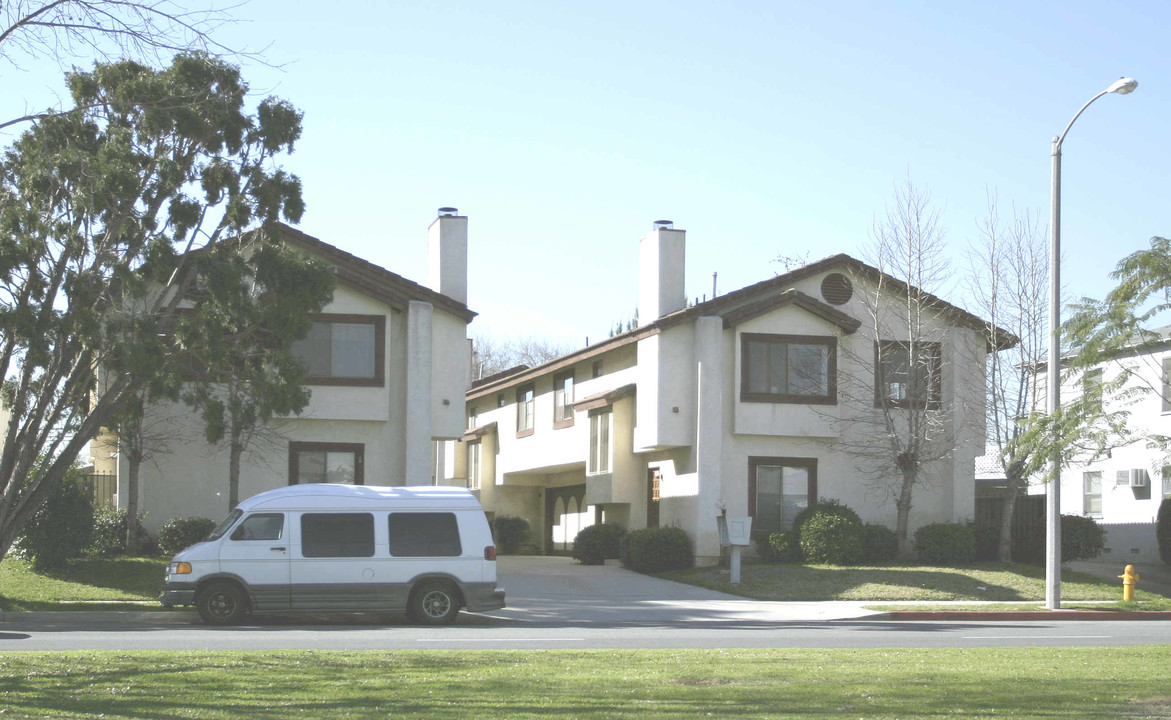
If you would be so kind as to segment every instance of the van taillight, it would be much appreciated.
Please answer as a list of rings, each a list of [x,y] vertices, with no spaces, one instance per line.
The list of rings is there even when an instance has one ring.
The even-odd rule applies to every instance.
[[[490,561],[496,561],[496,548],[493,546],[486,546],[484,549],[484,559]]]

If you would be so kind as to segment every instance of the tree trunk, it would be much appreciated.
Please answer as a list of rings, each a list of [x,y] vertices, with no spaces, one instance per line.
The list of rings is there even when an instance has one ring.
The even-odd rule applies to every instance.
[[[1007,480],[1005,487],[1005,498],[1000,507],[1000,542],[997,547],[997,558],[1000,562],[1013,563],[1013,516],[1016,511],[1016,499],[1025,485],[1021,476],[1020,469],[1014,469],[1010,463],[1005,475]]]
[[[126,519],[127,534],[125,539],[126,553],[134,556],[138,551],[138,508],[139,486],[139,474],[142,458],[142,454],[138,452],[130,452],[128,456]]]
[[[898,555],[903,558],[907,558],[912,554],[909,533],[909,519],[912,507],[912,492],[916,479],[913,472],[904,471],[899,496],[896,501],[897,514],[896,531],[898,546]]]
[[[229,480],[229,510],[233,509],[239,504],[239,488],[240,462],[243,450],[243,445],[237,441],[233,441],[230,445]]]

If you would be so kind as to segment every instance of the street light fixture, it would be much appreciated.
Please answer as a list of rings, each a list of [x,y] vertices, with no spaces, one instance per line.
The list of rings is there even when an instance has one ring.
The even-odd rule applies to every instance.
[[[1137,88],[1138,83],[1132,78],[1123,77],[1093,97],[1080,108],[1060,135],[1052,140],[1051,231],[1049,267],[1049,334],[1047,380],[1047,410],[1051,419],[1057,416],[1060,400],[1060,206],[1061,146],[1068,132],[1080,115],[1096,100],[1108,93],[1129,94]],[[1047,490],[1046,515],[1046,582],[1045,605],[1048,610],[1060,609],[1061,541],[1060,504],[1060,472],[1062,456],[1061,448],[1055,443],[1051,461],[1051,476]],[[1057,429],[1055,425],[1053,432],[1056,439]]]

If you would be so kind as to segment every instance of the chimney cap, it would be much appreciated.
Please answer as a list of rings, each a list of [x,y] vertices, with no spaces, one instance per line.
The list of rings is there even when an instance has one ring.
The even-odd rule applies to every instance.
[[[439,207],[438,212],[440,217],[447,216],[454,216],[458,214],[457,208],[453,207]]]
[[[669,220],[656,220],[653,224],[653,230],[668,230],[673,229],[673,221]]]

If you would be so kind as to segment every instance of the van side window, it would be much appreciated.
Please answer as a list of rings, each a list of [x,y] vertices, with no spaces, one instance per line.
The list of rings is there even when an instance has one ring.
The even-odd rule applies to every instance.
[[[389,518],[389,543],[391,556],[400,557],[433,557],[458,556],[462,553],[456,517],[453,513],[390,513]]]
[[[302,556],[307,557],[370,557],[374,555],[374,534],[373,515],[369,513],[306,513],[301,516],[301,538]]]
[[[278,540],[282,537],[284,516],[280,513],[257,513],[249,516],[234,530],[230,538],[232,540]]]

